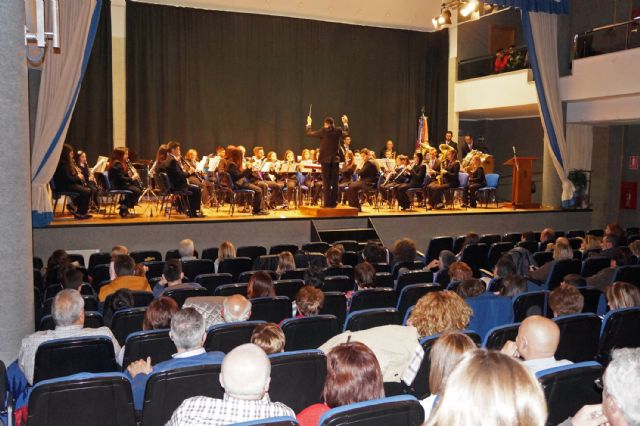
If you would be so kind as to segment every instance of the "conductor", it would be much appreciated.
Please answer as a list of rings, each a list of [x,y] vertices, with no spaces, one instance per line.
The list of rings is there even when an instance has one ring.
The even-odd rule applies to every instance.
[[[320,138],[320,146],[319,161],[321,165],[321,169],[323,182],[323,203],[325,208],[335,208],[337,204],[339,192],[339,159],[338,155],[340,139],[349,135],[348,124],[348,119],[345,114],[341,118],[344,128],[335,127],[333,118],[329,117],[324,118],[323,127],[317,130],[311,130],[312,120],[310,114],[307,118],[306,133],[308,137]]]

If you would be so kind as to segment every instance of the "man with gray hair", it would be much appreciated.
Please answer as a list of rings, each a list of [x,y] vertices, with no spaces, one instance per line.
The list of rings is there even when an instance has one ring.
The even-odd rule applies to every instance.
[[[296,417],[294,411],[285,404],[271,401],[268,394],[271,367],[269,359],[263,350],[256,345],[249,343],[237,347],[227,354],[223,361],[220,377],[220,384],[226,390],[222,400],[203,396],[188,398],[176,409],[167,425],[171,426],[210,425],[223,425],[240,422],[284,416]]]
[[[197,310],[203,316],[207,330],[211,326],[218,324],[248,321],[251,315],[252,304],[250,300],[243,296],[238,294],[222,298],[218,296],[209,296],[189,298],[184,305],[186,307],[191,307]]]
[[[183,239],[179,244],[178,252],[182,261],[193,260],[197,259],[195,255],[195,248],[193,240],[189,239]]]
[[[577,412],[575,416],[564,421],[560,426],[597,426],[607,424],[614,426],[640,426],[640,348],[624,348],[613,351],[611,361],[605,371],[602,381],[603,390],[602,397],[602,404],[585,405]]]
[[[84,328],[84,300],[78,291],[74,289],[64,289],[55,296],[52,306],[52,316],[56,326],[54,330],[39,331],[25,337],[22,341],[18,359],[20,369],[24,374],[29,384],[33,384],[35,357],[38,347],[45,342],[62,338],[104,336],[110,338],[114,347],[114,353],[119,354],[120,346],[109,328],[105,327],[95,328]]]
[[[158,363],[152,367],[152,361],[151,357],[133,362],[127,367],[127,374],[131,379],[135,410],[142,410],[143,406],[145,388],[149,377],[155,373],[182,367],[215,364],[221,363],[224,357],[224,353],[218,351],[212,352],[206,352],[203,346],[206,339],[206,330],[202,316],[194,308],[184,308],[174,314],[171,320],[170,337],[177,349],[177,353],[172,355],[172,359]]]

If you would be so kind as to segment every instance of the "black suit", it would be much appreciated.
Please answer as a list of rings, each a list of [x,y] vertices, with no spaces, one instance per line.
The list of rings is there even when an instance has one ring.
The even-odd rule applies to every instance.
[[[174,190],[185,191],[189,191],[191,195],[188,195],[189,207],[189,216],[195,216],[200,209],[201,197],[201,192],[200,187],[196,185],[192,185],[188,183],[188,174],[183,169],[177,158],[169,154],[161,170],[165,172],[169,178],[170,188]]]
[[[471,207],[476,207],[477,202],[476,198],[476,194],[479,188],[486,186],[485,174],[482,166],[479,166],[474,172],[470,173],[469,178],[468,185],[465,192],[466,203],[471,205]]]
[[[251,169],[245,169],[241,172],[235,162],[229,161],[226,165],[226,171],[229,175],[231,180],[235,183],[236,187],[242,189],[249,189],[255,191],[252,208],[254,214],[257,213],[265,208],[264,196],[268,190],[267,185],[263,182],[256,182],[259,184],[252,184],[247,180],[252,177],[252,173]]]
[[[449,146],[453,148],[457,151],[458,151],[458,143],[452,140],[450,141],[446,141],[446,140],[441,143]]]
[[[428,168],[430,177],[430,181],[432,181],[437,175],[440,172],[441,168],[441,164],[440,160],[436,158],[435,160],[427,159],[424,163]]]
[[[477,150],[482,152],[483,153],[488,153],[489,151],[487,146],[482,143],[478,141],[473,141],[472,146],[470,147],[464,142],[462,143],[461,154],[461,159],[464,159],[468,153],[472,150]]]
[[[369,189],[376,185],[379,174],[379,170],[377,164],[374,160],[369,160],[364,163],[362,167],[358,172],[359,180],[350,184],[347,190],[347,198],[349,206],[360,209],[359,196],[359,191]]]
[[[428,185],[429,193],[429,205],[436,206],[442,203],[442,195],[445,190],[452,187],[458,187],[459,183],[459,178],[460,164],[457,160],[447,164],[445,162],[444,168],[446,171],[443,175],[442,184],[439,184],[435,181]]]
[[[421,164],[420,166],[413,168],[410,172],[409,177],[409,182],[399,185],[396,190],[398,203],[401,208],[406,209],[410,207],[410,202],[409,198],[407,194],[407,190],[411,188],[419,188],[423,185],[426,174],[426,168],[427,168],[425,164]]]
[[[91,188],[83,185],[81,179],[73,165],[68,162],[59,162],[53,177],[53,180],[57,191],[64,192],[75,192],[79,194],[74,200],[77,207],[77,214],[85,214],[88,212],[89,204],[92,192]]]
[[[142,192],[140,188],[134,182],[132,178],[128,175],[127,168],[120,161],[115,161],[110,167],[108,171],[108,176],[111,185],[114,189],[131,191],[131,194],[125,195],[124,202],[128,208],[133,208],[136,204]]]
[[[308,125],[306,129],[306,133],[308,137],[315,137],[320,139],[320,151],[318,160],[321,165],[323,180],[323,199],[325,207],[334,207],[337,205],[339,189],[339,161],[338,153],[341,138],[349,135],[348,126],[346,124],[344,129],[337,127],[322,128],[314,131]]]

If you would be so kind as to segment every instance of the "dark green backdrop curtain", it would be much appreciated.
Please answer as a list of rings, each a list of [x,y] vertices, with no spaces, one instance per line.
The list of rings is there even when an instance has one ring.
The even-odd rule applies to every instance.
[[[434,34],[339,24],[300,19],[193,9],[128,2],[126,15],[127,105],[127,144],[133,152],[152,159],[158,145],[172,139],[180,141],[185,148],[195,147],[201,154],[212,152],[217,145],[242,144],[249,148],[260,145],[281,155],[287,147],[299,152],[303,147],[316,147],[318,142],[305,138],[304,127],[309,104],[313,104],[314,127],[320,126],[325,115],[338,119],[343,112],[349,115],[354,148],[368,146],[378,151],[389,137],[397,142],[403,152],[413,151],[417,132],[417,119],[421,107],[426,106],[432,138],[446,130],[448,37],[446,32]]]
[[[99,25],[87,67],[66,137],[65,143],[71,144],[75,149],[87,152],[89,163],[94,164],[97,159],[98,155],[108,155],[111,151],[113,144],[113,111],[112,107],[111,28],[110,0],[103,0]]]

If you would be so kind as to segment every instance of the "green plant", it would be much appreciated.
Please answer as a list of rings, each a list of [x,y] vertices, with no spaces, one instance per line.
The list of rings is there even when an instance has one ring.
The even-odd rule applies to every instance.
[[[573,184],[576,190],[580,190],[584,191],[587,186],[587,174],[585,170],[577,169],[573,169],[568,173],[568,178]]]

